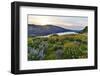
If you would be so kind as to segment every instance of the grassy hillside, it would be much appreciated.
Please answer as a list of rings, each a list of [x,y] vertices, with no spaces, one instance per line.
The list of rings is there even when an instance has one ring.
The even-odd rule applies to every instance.
[[[87,33],[88,31],[88,26],[87,26],[80,32],[83,33]]]
[[[87,41],[87,34],[85,33],[81,33],[79,34],[63,35],[60,36],[56,34],[54,35],[52,35],[48,37],[37,37],[39,36],[35,37],[28,37],[28,60],[46,60],[61,59],[74,59],[87,58],[88,56],[88,51],[87,47],[88,49],[87,44],[88,44]],[[87,27],[82,31],[85,32],[87,31]]]

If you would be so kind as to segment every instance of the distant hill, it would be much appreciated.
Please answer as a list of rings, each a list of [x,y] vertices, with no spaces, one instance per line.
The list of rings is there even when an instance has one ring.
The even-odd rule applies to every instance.
[[[75,30],[67,29],[57,26],[53,25],[44,25],[44,26],[32,24],[28,24],[28,36],[42,36],[56,33],[67,32],[79,32],[79,30]]]
[[[88,26],[87,26],[79,33],[87,33],[88,31]]]

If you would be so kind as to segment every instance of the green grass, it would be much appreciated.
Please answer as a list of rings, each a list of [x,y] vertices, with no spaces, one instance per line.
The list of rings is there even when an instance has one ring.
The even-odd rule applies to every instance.
[[[88,49],[87,44],[88,44],[87,41],[88,43],[87,38],[87,34],[85,33],[81,33],[79,34],[64,35],[58,36],[60,35],[52,35],[48,37],[28,37],[28,60],[48,60],[63,59],[76,59],[87,58],[88,56],[88,51],[87,47]],[[35,54],[34,52],[35,49]]]

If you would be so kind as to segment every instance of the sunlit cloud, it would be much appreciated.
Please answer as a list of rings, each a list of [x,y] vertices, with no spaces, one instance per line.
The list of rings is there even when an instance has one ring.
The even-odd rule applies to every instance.
[[[56,25],[54,26],[59,26],[64,28],[77,29],[82,29],[86,26],[88,25],[88,17],[83,17],[69,16],[64,16],[66,17],[62,16],[49,16],[35,15],[28,15],[28,24],[34,24],[43,26],[49,24]]]

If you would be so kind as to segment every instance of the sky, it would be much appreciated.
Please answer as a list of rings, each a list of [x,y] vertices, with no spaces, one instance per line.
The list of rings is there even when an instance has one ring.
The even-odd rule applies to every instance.
[[[88,26],[88,17],[78,16],[53,16],[47,15],[49,16],[45,15],[28,15],[28,24],[34,24],[44,26],[48,24],[50,24],[61,27],[69,29],[77,30],[81,30],[84,29],[85,26]]]

